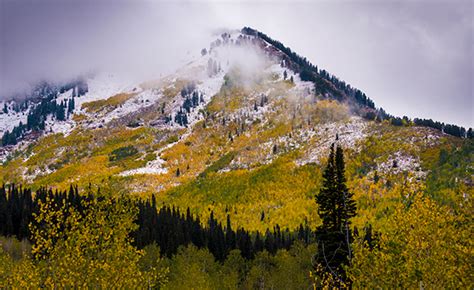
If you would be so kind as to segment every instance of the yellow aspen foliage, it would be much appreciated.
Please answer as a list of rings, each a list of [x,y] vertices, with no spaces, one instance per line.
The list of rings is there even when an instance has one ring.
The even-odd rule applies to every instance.
[[[388,220],[385,234],[381,235],[377,246],[372,250],[362,243],[354,243],[354,257],[347,273],[353,282],[354,288],[425,288],[429,289],[458,288],[473,288],[474,280],[472,265],[473,257],[472,226],[472,206],[463,213],[455,213],[449,208],[438,204],[429,198],[419,193],[406,200],[405,204],[401,204],[396,208],[392,218]]]
[[[349,285],[331,273],[325,271],[321,264],[317,264],[314,270],[310,271],[309,275],[312,281],[312,287],[314,290],[319,289],[329,290],[330,289],[346,289],[350,288]]]
[[[105,196],[101,196],[81,203],[82,213],[68,204],[56,205],[49,199],[40,203],[39,213],[35,214],[35,221],[30,226],[32,237],[34,241],[32,252],[35,262],[36,269],[41,278],[41,286],[48,288],[90,287],[95,288],[119,288],[152,287],[161,285],[165,281],[166,269],[161,270],[151,269],[146,272],[140,270],[138,263],[143,253],[132,245],[132,241],[129,235],[137,227],[134,223],[137,211],[131,200],[122,197],[117,199]]]
[[[328,100],[320,100],[316,105],[314,111],[314,115],[315,121],[323,123],[328,122],[336,122],[347,119],[349,115],[349,109],[346,105],[342,105],[342,104],[336,101]]]
[[[31,259],[25,256],[21,260],[16,261],[9,255],[3,251],[2,247],[0,245],[0,288],[3,289],[13,288],[16,289],[26,289],[39,288],[40,284],[40,279],[39,274],[36,270],[36,268]]]

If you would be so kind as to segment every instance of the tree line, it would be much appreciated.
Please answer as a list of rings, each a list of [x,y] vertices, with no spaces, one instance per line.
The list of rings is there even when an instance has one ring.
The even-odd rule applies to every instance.
[[[183,214],[178,208],[165,206],[159,208],[153,195],[150,200],[138,202],[139,211],[137,223],[140,227],[133,235],[136,244],[140,248],[153,243],[159,246],[163,255],[170,257],[175,254],[180,246],[192,244],[199,248],[207,248],[218,261],[224,261],[230,251],[238,249],[244,258],[251,259],[257,253],[264,250],[273,253],[280,249],[289,249],[296,240],[300,240],[307,244],[314,241],[314,232],[308,226],[301,224],[297,231],[291,232],[287,229],[283,231],[277,224],[272,230],[268,229],[265,233],[247,231],[241,227],[234,230],[229,215],[224,225],[215,218],[212,212],[208,220],[204,224],[199,218],[192,215],[189,208]]]
[[[199,248],[207,248],[219,261],[223,261],[229,252],[238,248],[244,258],[251,259],[259,252],[265,250],[272,254],[281,249],[289,249],[297,240],[301,241],[306,245],[315,242],[319,233],[311,229],[305,224],[301,224],[297,230],[293,231],[282,229],[277,225],[263,233],[259,232],[251,232],[241,228],[234,229],[229,215],[224,226],[212,213],[206,222],[202,222],[199,217],[191,214],[189,207],[183,214],[178,208],[166,206],[158,206],[154,194],[147,200],[136,200],[135,202],[138,207],[138,216],[136,222],[139,228],[131,234],[138,249],[154,243],[159,247],[162,255],[170,257],[175,254],[180,246],[192,244]],[[11,185],[0,187],[0,236],[13,236],[20,240],[30,238],[29,225],[33,219],[33,215],[39,208],[39,203],[48,199],[59,205],[65,203],[81,211],[81,205],[84,200],[92,200],[94,195],[90,193],[79,193],[78,186],[71,186],[69,191],[54,191],[50,189],[41,188],[33,194],[30,189]],[[371,240],[371,234],[366,238]]]
[[[170,257],[175,254],[180,246],[192,244],[199,248],[207,248],[219,261],[223,261],[229,252],[238,248],[244,258],[251,259],[257,253],[264,250],[273,253],[280,249],[289,249],[296,240],[300,240],[307,244],[314,242],[315,234],[307,225],[301,224],[297,231],[291,232],[287,229],[283,231],[277,224],[272,230],[268,229],[265,233],[251,232],[241,228],[234,230],[229,215],[225,225],[219,222],[212,213],[209,219],[204,224],[198,217],[191,214],[189,207],[184,214],[178,208],[165,206],[158,207],[154,194],[149,200],[134,200],[138,208],[138,216],[136,222],[138,229],[132,233],[135,245],[139,248],[152,244],[159,246],[162,255]],[[83,201],[92,200],[95,196],[90,193],[79,193],[77,186],[71,186],[69,191],[54,191],[50,189],[41,188],[33,194],[30,189],[11,185],[7,186],[3,185],[0,189],[0,236],[13,236],[20,240],[30,238],[29,226],[34,214],[38,211],[40,202],[51,200],[57,205],[66,204],[75,208],[81,213]]]

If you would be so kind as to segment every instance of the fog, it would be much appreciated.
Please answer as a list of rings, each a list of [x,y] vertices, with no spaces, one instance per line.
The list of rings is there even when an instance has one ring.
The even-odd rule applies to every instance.
[[[267,55],[266,57],[261,50],[250,44],[245,44],[247,45],[233,46],[233,45],[221,47],[211,52],[212,57],[217,59],[221,66],[228,66],[228,69],[231,81],[238,83],[238,85],[248,88],[252,87],[262,79],[265,75],[263,74],[266,66],[270,64],[270,60]]]
[[[40,80],[64,81],[81,74],[98,71],[115,72],[140,81],[155,78],[173,71],[199,53],[213,39],[212,34],[223,28],[239,28],[251,26],[282,42],[317,65],[363,91],[379,105],[391,114],[413,117],[425,117],[466,126],[473,126],[473,7],[471,1],[363,1],[271,2],[168,2],[156,1],[0,0],[0,96],[5,97],[28,88],[32,84]]]
[[[179,5],[144,3],[120,2],[38,1],[2,2],[1,59],[1,94],[6,95],[27,87],[42,79],[54,81],[64,81],[85,73],[104,71],[117,73],[141,80],[171,71],[190,59],[189,53],[198,53],[202,47],[207,46],[210,40],[213,27],[202,21],[198,17],[190,18],[188,9]]]

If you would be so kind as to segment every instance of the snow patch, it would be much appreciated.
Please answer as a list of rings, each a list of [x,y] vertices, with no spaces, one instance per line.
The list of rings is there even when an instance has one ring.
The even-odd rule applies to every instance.
[[[155,160],[149,161],[145,167],[138,168],[129,170],[119,173],[119,176],[130,176],[140,174],[166,174],[169,170],[163,166],[167,162],[159,157],[162,152],[172,147],[178,143],[179,142],[174,142],[169,144],[165,146],[156,151],[155,153],[157,157]]]
[[[111,112],[105,115],[101,122],[108,123],[113,120],[118,119],[132,113],[139,111],[139,110],[153,105],[162,97],[162,93],[155,90],[146,90],[131,98],[121,105],[116,108]]]
[[[377,163],[377,172],[384,174],[399,174],[405,172],[409,172],[414,173],[416,178],[426,178],[427,173],[421,170],[421,166],[419,158],[407,154],[401,151],[398,151],[390,155],[386,161]]]
[[[3,109],[5,105],[5,101],[0,101],[0,139],[3,135],[5,131],[10,131],[21,122],[25,125],[27,121],[27,117],[30,111],[30,108],[24,111],[16,113],[11,106],[8,106],[9,101],[7,103],[8,113],[3,113]]]
[[[120,173],[119,176],[123,176],[121,177],[128,176],[142,174],[164,174],[168,172],[168,169],[163,167],[163,165],[167,162],[162,159],[159,157],[153,161],[149,161],[145,167],[134,169],[128,170]]]
[[[110,73],[100,73],[91,78],[87,79],[88,91],[85,95],[75,98],[75,102],[76,108],[79,108],[78,112],[82,112],[82,104],[89,102],[96,101],[102,99],[106,99],[119,93],[131,92],[139,86],[136,86],[128,80],[122,79],[118,76]]]
[[[363,118],[352,116],[348,122],[338,122],[322,124],[317,126],[312,130],[302,129],[297,132],[297,137],[303,144],[312,139],[316,139],[316,143],[311,143],[309,150],[305,152],[304,157],[297,160],[296,164],[300,166],[309,163],[319,163],[320,159],[328,154],[331,144],[335,143],[345,148],[350,148],[356,150],[357,152],[361,149],[356,146],[359,141],[367,137],[367,122],[362,119]],[[338,140],[336,142],[336,135],[338,136]]]

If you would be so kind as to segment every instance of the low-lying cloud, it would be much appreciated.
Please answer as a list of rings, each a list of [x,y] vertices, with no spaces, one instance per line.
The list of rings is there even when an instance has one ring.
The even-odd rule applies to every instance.
[[[137,4],[131,2],[95,1],[2,1],[1,60],[1,71],[0,94],[4,96],[25,88],[39,80],[65,81],[81,74],[103,70],[123,74],[138,80],[169,72],[190,59],[190,54],[198,54],[201,48],[210,42],[213,27],[180,5],[141,2]]]
[[[352,85],[361,89],[378,104],[392,114],[433,118],[466,126],[473,126],[473,9],[470,0],[441,2],[419,1],[380,2],[375,1],[285,2],[270,3],[266,2],[192,2],[72,0],[2,0],[0,4],[0,96],[6,97],[41,79],[60,81],[73,78],[80,74],[101,70],[117,72],[139,80],[153,78],[172,71],[194,56],[213,39],[212,32],[222,27],[237,28],[252,26],[279,40],[320,67],[324,68]]]

